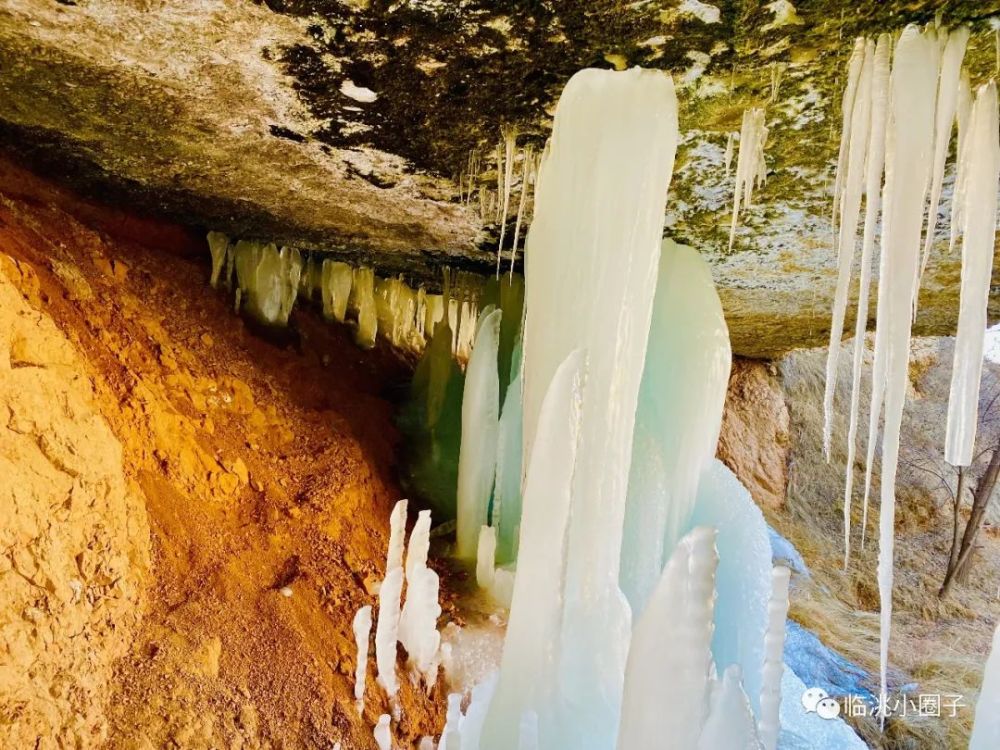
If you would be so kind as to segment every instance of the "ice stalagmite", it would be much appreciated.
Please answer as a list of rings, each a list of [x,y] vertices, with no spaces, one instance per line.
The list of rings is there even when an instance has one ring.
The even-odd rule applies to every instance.
[[[711,685],[708,714],[698,741],[697,750],[760,750],[761,744],[756,735],[754,720],[747,697],[741,682],[741,673],[738,665],[730,665],[724,672],[722,678]]]
[[[739,213],[742,207],[749,208],[752,204],[753,191],[757,185],[763,184],[766,177],[766,165],[764,159],[764,149],[768,134],[768,129],[765,124],[765,114],[762,108],[751,108],[744,112],[739,143],[739,150],[735,178],[733,205],[729,243],[729,249],[733,247]]]
[[[523,434],[521,413],[522,401],[522,376],[519,367],[517,374],[507,390],[499,423],[493,523],[497,526],[497,561],[502,564],[511,562],[516,558],[518,530],[521,522],[521,494],[522,464],[521,447]]]
[[[629,625],[629,610],[618,588],[619,561],[635,413],[649,328],[666,201],[678,136],[676,99],[669,75],[637,68],[622,72],[588,69],[575,74],[564,90],[556,110],[553,131],[536,190],[535,216],[528,237],[526,255],[527,294],[524,339],[524,455],[532,456],[542,399],[558,365],[576,348],[587,351],[588,367],[577,468],[573,482],[573,514],[568,543],[565,613],[561,667],[566,703],[575,709],[564,720],[559,744],[541,741],[542,747],[607,748],[614,738]]]
[[[688,526],[715,528],[718,553],[718,562],[715,574],[716,600],[714,608],[714,631],[711,637],[713,659],[720,672],[733,663],[740,667],[744,686],[755,714],[759,716],[765,660],[765,641],[768,628],[768,607],[771,594],[771,552],[766,523],[760,510],[733,472],[718,459],[712,458],[700,477],[695,508]]]
[[[875,45],[870,41],[859,40],[862,60],[857,79],[848,83],[848,89],[855,92],[854,102],[844,101],[844,115],[851,125],[845,126],[842,138],[850,139],[845,149],[842,144],[841,153],[847,152],[843,162],[844,174],[838,174],[837,185],[843,188],[843,195],[838,197],[840,210],[837,239],[838,247],[838,270],[826,367],[823,446],[825,459],[829,460],[838,362],[852,268],[855,254],[857,226],[865,178],[865,157],[868,149]],[[852,57],[852,75],[854,70]]]
[[[401,594],[404,581],[403,561],[407,500],[400,500],[395,505],[390,518],[390,537],[387,555],[386,572],[379,591],[379,610],[376,628],[375,643],[378,681],[392,701],[398,689],[398,682],[396,672],[396,646],[398,639]]]
[[[962,71],[962,64],[970,34],[968,28],[960,27],[949,32],[943,29],[938,29],[938,34],[947,36],[941,60],[936,106],[933,170],[931,179],[926,230],[920,271],[921,277],[926,268],[933,243],[937,225],[938,207],[941,196],[945,164],[957,111]]]
[[[487,523],[488,508],[495,475],[499,412],[499,388],[497,355],[502,311],[498,309],[488,313],[481,323],[466,372],[462,411],[461,446],[458,471],[457,508],[457,556],[471,561],[476,558],[480,528]]]
[[[772,570],[772,591],[768,606],[768,623],[764,644],[765,654],[758,723],[758,733],[764,750],[776,750],[780,729],[780,718],[781,682],[784,669],[783,658],[786,619],[789,606],[789,589],[790,569],[779,565]]]
[[[677,541],[688,527],[702,472],[715,455],[731,363],[731,352],[728,331],[709,267],[696,250],[665,239],[662,245],[656,292],[636,419],[621,559],[620,585],[638,617]]]
[[[881,607],[880,665],[880,688],[885,693],[892,608],[895,503],[895,483],[899,451],[899,434],[906,390],[913,302],[921,248],[921,231],[930,175],[927,166],[932,158],[938,57],[938,42],[932,31],[923,32],[911,25],[904,30],[896,47],[891,78],[890,111],[887,129],[886,184],[883,195],[882,246],[874,372],[876,377],[884,377],[884,419],[882,451],[878,578]]]
[[[493,585],[495,577],[495,564],[497,539],[495,527],[485,525],[481,527],[478,543],[476,574],[477,585],[481,588],[490,589]]]
[[[968,750],[996,750],[1000,745],[1000,627],[997,627],[993,637],[991,652],[985,667],[981,688],[975,711],[975,721]]]
[[[945,459],[954,466],[967,466],[972,462],[978,417],[978,408],[988,301],[991,280],[997,218],[996,214],[998,181],[1000,177],[1000,127],[996,84],[992,81],[979,89],[973,107],[965,157],[960,165],[962,173],[962,254],[961,299],[950,391],[945,448]]]
[[[700,526],[681,540],[666,566],[642,616],[636,622],[629,651],[617,746],[618,750],[662,750],[666,741],[676,748],[696,748],[703,727],[712,667],[711,643],[716,559],[714,530]]]
[[[867,326],[875,240],[881,205],[881,187],[885,156],[885,129],[889,81],[889,59],[891,40],[888,34],[881,34],[876,44],[872,64],[870,125],[865,168],[865,218],[863,234],[858,301],[853,349],[851,396],[850,400],[844,504],[845,568],[850,555],[851,508],[853,494],[854,467],[861,388],[861,376]],[[867,520],[867,495],[866,491],[863,528]]]
[[[400,613],[400,602],[403,583],[403,569],[399,566],[389,571],[382,582],[379,593],[379,610],[375,638],[376,660],[378,682],[392,701],[399,687],[396,671],[396,646],[398,638],[398,628]]]
[[[414,672],[422,677],[428,689],[435,684],[439,659],[440,634],[437,628],[437,620],[441,612],[439,601],[439,576],[426,565],[432,514],[428,509],[419,513],[407,546],[405,567],[406,595],[399,621],[398,639],[407,652],[409,664]]]
[[[559,747],[559,739],[552,715],[558,684],[559,637],[563,611],[562,587],[565,568],[565,543],[568,527],[580,421],[583,355],[574,351],[560,366],[552,380],[543,402],[525,485],[518,563],[519,574],[515,578],[513,596],[501,661],[499,681],[490,704],[481,745],[482,750],[509,750],[518,744],[518,726],[526,710],[536,713],[537,736],[541,747]]]
[[[373,732],[375,740],[379,750],[392,750],[391,723],[391,717],[387,714],[382,714],[379,718]]]
[[[387,553],[386,573],[403,564],[403,556],[405,544],[405,530],[407,515],[408,501],[404,499],[396,503],[390,515],[390,538]]]
[[[357,650],[354,693],[359,714],[363,711],[369,649],[369,641],[372,622],[372,609],[369,604],[360,608],[353,619],[353,628]]]
[[[446,720],[438,750],[461,750],[461,731],[460,727],[462,719],[461,705],[462,701],[462,695],[458,693],[448,694]]]

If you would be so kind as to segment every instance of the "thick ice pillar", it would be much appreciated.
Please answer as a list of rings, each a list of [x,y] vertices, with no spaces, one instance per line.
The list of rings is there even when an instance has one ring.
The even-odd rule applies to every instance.
[[[701,473],[715,455],[731,364],[731,352],[728,331],[709,267],[695,249],[663,240],[656,292],[636,419],[621,558],[620,584],[636,616],[641,612],[679,538],[688,527]]]
[[[481,527],[487,524],[489,503],[495,476],[499,414],[499,387],[497,357],[502,311],[496,309],[487,314],[478,327],[472,354],[467,367],[462,408],[462,427],[458,474],[457,505],[457,557],[475,561]]]
[[[521,500],[522,462],[521,448],[523,436],[522,409],[522,376],[520,370],[507,389],[499,424],[495,488],[492,522],[498,529],[497,563],[504,564],[511,562],[515,559],[517,551],[517,536],[521,521],[522,504]]]
[[[585,349],[589,361],[581,421],[581,437],[573,490],[574,511],[569,533],[565,612],[567,626],[563,632],[563,683],[571,693],[565,699],[572,708],[560,746],[583,750],[607,747],[613,742],[629,628],[629,609],[618,588],[619,559],[637,399],[649,329],[665,207],[678,135],[676,99],[670,77],[658,71],[630,70],[623,72],[585,69],[568,82],[557,107],[552,136],[540,170],[535,216],[527,241],[524,404],[525,456],[532,455],[543,397],[558,365],[575,349]]]
[[[527,710],[536,713],[539,747],[561,747],[560,735],[556,734],[552,714],[558,682],[559,641],[563,606],[562,587],[565,568],[565,542],[569,520],[572,480],[576,463],[580,421],[583,357],[580,352],[573,352],[556,372],[542,406],[535,444],[525,485],[518,568],[502,656],[499,681],[488,712],[482,740],[482,750],[509,750],[518,746],[520,723]]]

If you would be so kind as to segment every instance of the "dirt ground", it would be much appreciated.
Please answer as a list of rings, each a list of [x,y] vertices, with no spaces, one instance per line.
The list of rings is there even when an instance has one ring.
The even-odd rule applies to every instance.
[[[11,709],[6,670],[0,668],[0,735],[32,742],[34,747],[225,748],[373,748],[372,726],[388,705],[369,668],[365,716],[357,716],[352,693],[355,656],[351,619],[361,605],[375,603],[374,586],[382,576],[391,504],[399,497],[392,464],[397,439],[386,394],[405,377],[405,367],[386,350],[362,355],[345,330],[323,324],[309,313],[296,312],[291,331],[281,338],[255,336],[233,312],[230,298],[207,289],[207,252],[200,239],[172,226],[146,221],[88,204],[5,161],[0,161],[0,284],[15,288],[28,308],[53,322],[74,349],[93,407],[112,435],[93,439],[120,443],[120,473],[148,517],[148,542],[140,526],[134,563],[127,572],[145,594],[141,621],[117,625],[123,657],[110,661],[109,679],[79,701],[96,705],[87,722],[57,738],[54,730],[68,718]],[[439,731],[442,720],[441,684],[428,697],[402,680],[402,719],[393,732],[402,741]],[[147,547],[151,565],[139,564]],[[43,607],[35,617],[56,617]],[[60,547],[53,555],[77,553]],[[34,726],[18,721],[34,715]]]

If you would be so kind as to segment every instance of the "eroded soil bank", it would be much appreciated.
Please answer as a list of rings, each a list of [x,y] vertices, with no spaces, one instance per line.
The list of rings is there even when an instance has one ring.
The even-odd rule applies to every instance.
[[[129,748],[331,748],[374,748],[371,727],[387,706],[370,673],[366,713],[359,718],[351,694],[355,656],[350,620],[359,606],[374,602],[373,585],[381,579],[389,509],[401,492],[394,481],[392,407],[383,397],[406,373],[389,352],[361,353],[345,333],[302,314],[280,341],[252,334],[232,312],[227,297],[207,289],[202,242],[173,227],[146,222],[87,204],[6,162],[0,162],[0,430],[0,625],[4,668],[0,670],[0,746],[7,748],[94,747]],[[441,695],[417,693],[404,681],[398,738],[415,738],[439,730]]]

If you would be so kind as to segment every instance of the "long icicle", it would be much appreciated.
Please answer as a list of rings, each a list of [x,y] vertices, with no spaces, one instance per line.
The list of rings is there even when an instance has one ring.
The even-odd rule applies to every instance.
[[[942,58],[937,99],[933,172],[924,246],[920,269],[920,279],[925,273],[936,231],[938,208],[941,196],[945,163],[948,151],[957,108],[963,61],[970,32],[965,26],[951,31],[948,35]]]
[[[499,221],[500,225],[500,234],[497,252],[496,277],[500,276],[501,253],[505,234],[513,177],[514,159],[517,131],[515,127],[507,127],[502,130],[504,148],[503,175],[502,189],[498,193],[498,203],[500,207]],[[502,201],[499,200],[502,194]]]
[[[965,146],[971,125],[972,97],[968,71],[964,70],[959,85],[957,113],[958,130],[957,147],[958,174],[953,191],[951,206],[952,207],[950,233],[949,252],[953,254],[962,222],[962,207],[964,202],[963,191],[963,165],[966,159]]]
[[[969,466],[972,461],[978,418],[978,408],[983,360],[984,334],[987,324],[987,312],[996,230],[997,185],[1000,179],[1000,124],[998,120],[996,83],[992,81],[979,89],[973,108],[972,126],[967,145],[967,158],[961,166],[964,172],[962,244],[962,264],[960,309],[950,390],[944,459],[954,466]]]
[[[850,139],[851,117],[857,84],[863,60],[865,41],[864,37],[858,37],[855,41],[851,56],[848,63],[848,77],[841,103],[842,127],[833,195],[832,213],[833,237],[837,237],[837,224],[841,194],[842,182],[846,167]]]
[[[844,103],[845,116],[849,114],[850,124],[843,137],[850,139],[846,149],[845,173],[839,181],[844,185],[843,195],[839,203],[838,272],[833,308],[825,380],[823,450],[825,459],[829,462],[833,421],[833,406],[836,387],[838,362],[852,268],[855,254],[857,226],[865,174],[864,169],[870,123],[872,74],[874,51],[874,44],[869,41],[862,45],[862,60],[857,79],[848,88],[855,92],[855,101]]]
[[[902,33],[896,50],[891,78],[891,98],[886,167],[886,190],[884,201],[882,256],[886,274],[880,275],[879,296],[887,301],[879,316],[876,329],[888,328],[888,334],[876,348],[875,358],[885,362],[885,407],[881,471],[878,579],[880,599],[880,696],[886,695],[889,647],[892,612],[896,472],[899,454],[899,435],[906,391],[914,286],[920,260],[921,233],[930,172],[926,167],[933,153],[933,131],[938,59],[938,41],[932,32],[923,33],[911,24]]]
[[[509,275],[513,279],[514,268],[521,228],[524,218],[525,210],[528,201],[529,181],[533,177],[534,157],[534,147],[531,143],[525,147],[522,159],[522,170],[519,202],[515,224],[515,229],[511,251]]]
[[[845,514],[845,570],[850,556],[850,530],[851,522],[850,507],[853,495],[854,465],[859,412],[861,376],[867,325],[875,236],[881,205],[881,186],[885,157],[885,133],[889,80],[889,58],[891,39],[888,34],[881,34],[876,45],[873,64],[871,121],[866,169],[866,210],[862,249],[858,303],[856,320],[852,369],[852,379],[844,498]],[[868,496],[866,491],[862,522],[862,541],[867,527]]]

